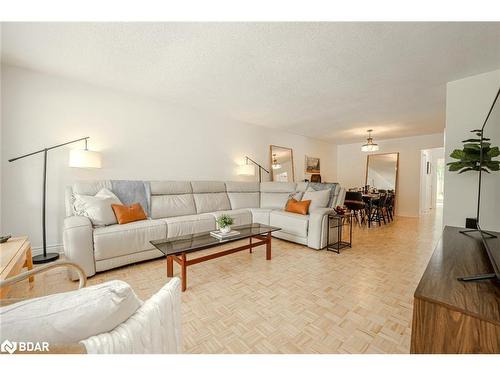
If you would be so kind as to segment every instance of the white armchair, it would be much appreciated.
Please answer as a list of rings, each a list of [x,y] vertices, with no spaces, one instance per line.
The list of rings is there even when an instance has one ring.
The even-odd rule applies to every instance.
[[[56,267],[70,267],[81,278],[78,290],[13,303],[0,307],[0,343],[7,339],[11,342],[48,342],[50,353],[131,354],[140,353],[180,353],[182,349],[180,282],[178,278],[172,279],[147,301],[143,302],[139,300],[129,285],[122,281],[111,281],[85,288],[86,280],[84,272],[79,266],[68,262],[62,261],[39,267],[10,279],[0,282],[0,287],[9,285],[34,275]]]

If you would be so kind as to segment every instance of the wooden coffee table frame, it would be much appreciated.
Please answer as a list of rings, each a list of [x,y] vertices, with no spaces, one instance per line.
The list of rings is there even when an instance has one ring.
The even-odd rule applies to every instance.
[[[191,253],[195,251],[192,251],[175,253],[167,256],[167,277],[173,277],[173,262],[175,261],[181,267],[181,283],[183,293],[187,287],[187,267],[196,264],[245,250],[249,249],[249,252],[252,253],[252,249],[257,246],[266,245],[266,260],[271,260],[271,232],[269,232],[265,235],[256,235],[249,237],[249,244],[236,247],[236,248],[229,249],[197,258],[186,260],[186,253]],[[212,244],[195,250],[197,251],[220,246]],[[256,242],[252,242],[253,238],[259,240]],[[227,243],[221,243],[220,245],[223,245]]]
[[[21,273],[22,269],[26,267],[29,271],[33,269],[32,251],[30,243],[27,236],[12,238],[8,240],[8,242],[1,244],[2,258],[2,262],[0,272],[0,280],[5,280]],[[0,300],[6,297],[11,286],[6,286],[0,289]],[[30,288],[33,284],[34,280],[34,276],[30,276],[29,278]]]

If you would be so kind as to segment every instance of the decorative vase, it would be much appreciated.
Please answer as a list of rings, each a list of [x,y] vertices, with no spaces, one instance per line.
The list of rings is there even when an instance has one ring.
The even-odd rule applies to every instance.
[[[221,233],[224,233],[225,234],[230,232],[231,231],[231,227],[229,226],[224,226],[226,227],[221,227],[220,229]]]

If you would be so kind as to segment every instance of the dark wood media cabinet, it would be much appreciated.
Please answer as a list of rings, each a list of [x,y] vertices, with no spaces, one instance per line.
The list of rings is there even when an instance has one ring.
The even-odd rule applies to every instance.
[[[496,280],[487,280],[475,282],[459,282],[456,277],[494,272],[478,233],[467,236],[458,232],[464,228],[445,227],[443,235],[434,252],[415,292],[410,353],[500,353],[500,282]],[[493,244],[492,249],[500,251],[500,233]]]

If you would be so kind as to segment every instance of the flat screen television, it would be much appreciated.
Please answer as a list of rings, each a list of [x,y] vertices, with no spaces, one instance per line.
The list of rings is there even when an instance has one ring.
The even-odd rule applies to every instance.
[[[500,171],[495,171],[496,167],[492,164],[491,172],[485,168],[480,168],[478,176],[478,188],[477,211],[476,221],[477,223],[477,229],[460,231],[465,234],[474,232],[479,233],[482,242],[488,257],[491,263],[493,272],[480,275],[475,275],[460,277],[459,280],[464,281],[475,281],[489,279],[495,279],[500,280],[500,239],[496,232],[500,232]],[[477,134],[480,135],[481,145],[485,143],[490,143],[491,147],[500,146],[500,87],[495,96],[480,130]],[[483,147],[480,147],[480,166],[491,158],[483,153]],[[493,164],[499,164],[494,160]],[[492,158],[497,161],[499,158]]]

